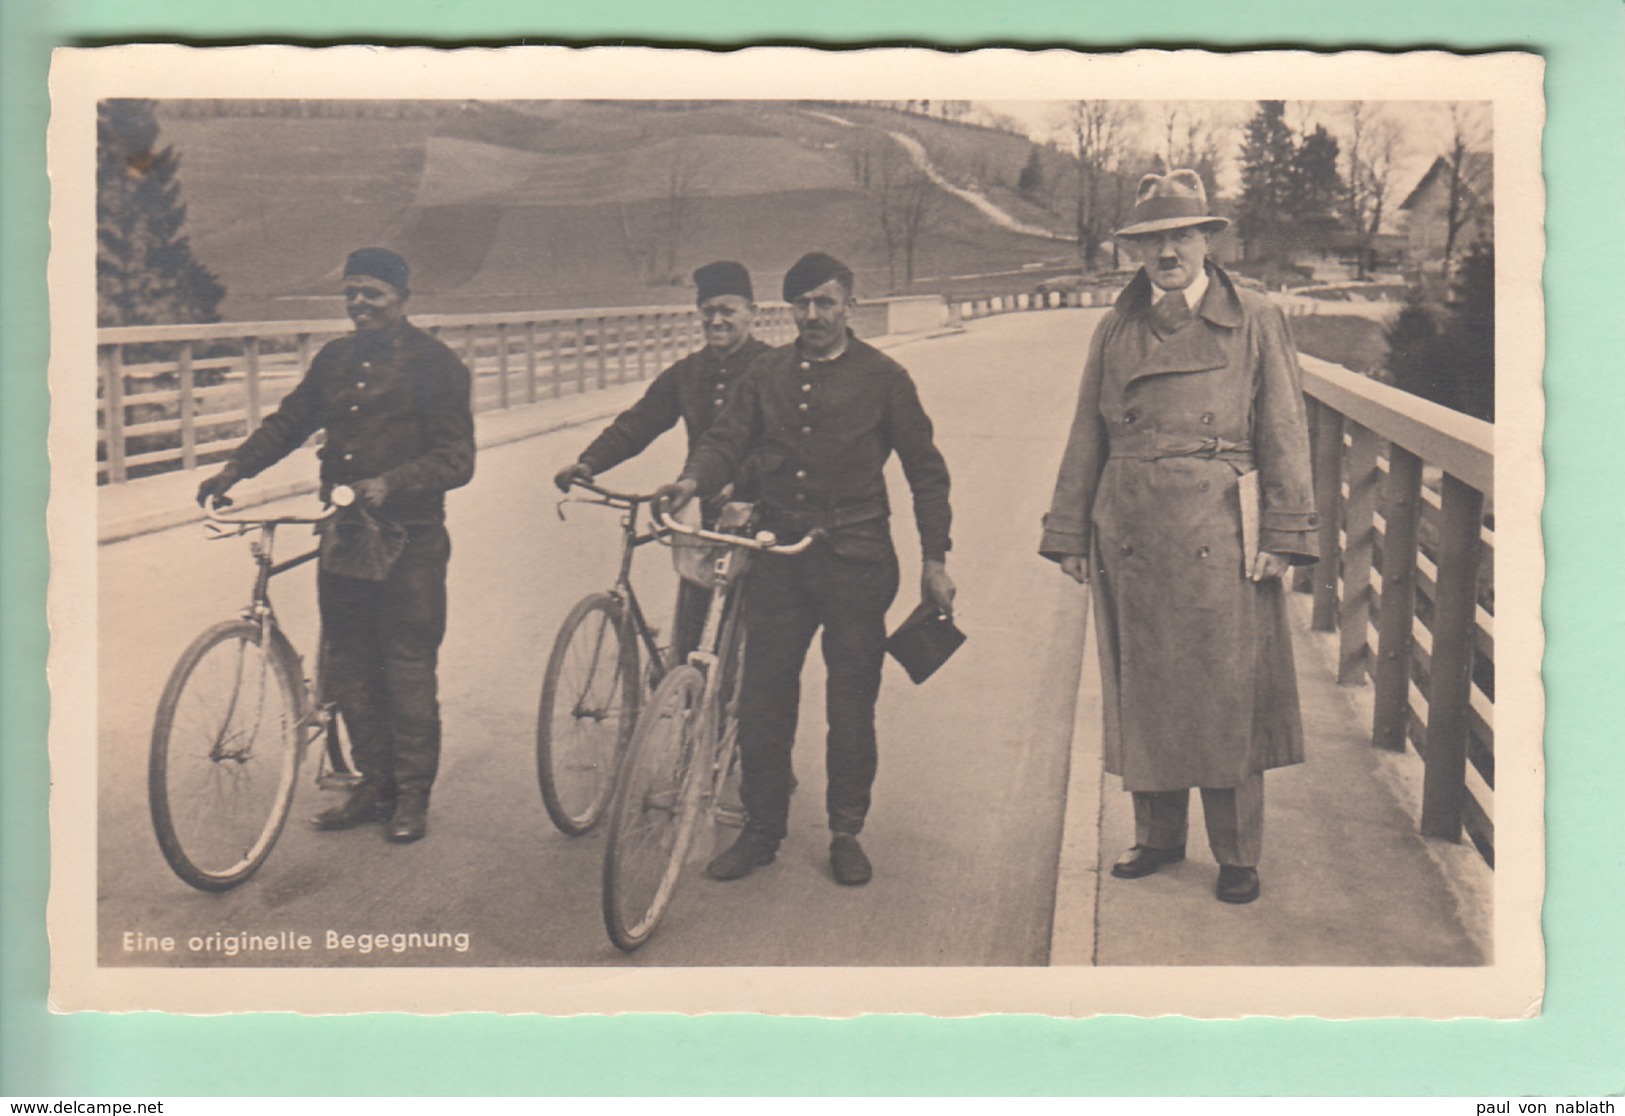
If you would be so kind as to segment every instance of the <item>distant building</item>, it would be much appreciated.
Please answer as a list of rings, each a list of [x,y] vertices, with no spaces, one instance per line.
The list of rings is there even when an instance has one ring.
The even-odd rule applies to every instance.
[[[1426,273],[1443,271],[1450,234],[1451,165],[1444,157],[1436,159],[1399,207],[1399,226],[1405,241],[1405,263],[1409,268]],[[1454,258],[1459,260],[1476,240],[1493,238],[1493,162],[1489,153],[1473,152],[1465,157],[1458,179],[1457,226],[1453,249]]]

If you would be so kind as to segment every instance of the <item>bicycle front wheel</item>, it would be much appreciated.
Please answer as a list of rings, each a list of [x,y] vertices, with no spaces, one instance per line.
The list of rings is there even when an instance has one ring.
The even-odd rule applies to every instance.
[[[539,787],[549,816],[560,830],[573,836],[586,833],[599,821],[613,791],[616,766],[634,729],[640,692],[637,646],[624,638],[621,605],[607,594],[594,594],[578,602],[560,628],[545,673],[537,720],[536,750]]]
[[[183,652],[166,685],[156,715],[149,755],[149,803],[156,836],[166,861],[181,879],[199,889],[217,891],[233,887],[251,875],[268,856],[286,821],[294,794],[300,751],[303,688],[296,656],[279,635],[265,647],[259,624],[237,619],[207,629]]]
[[[617,947],[629,951],[641,946],[652,934],[672,897],[697,824],[699,810],[698,775],[703,756],[705,675],[695,667],[685,665],[674,668],[661,683],[643,711],[617,779],[611,807],[603,876],[602,905],[607,931]]]

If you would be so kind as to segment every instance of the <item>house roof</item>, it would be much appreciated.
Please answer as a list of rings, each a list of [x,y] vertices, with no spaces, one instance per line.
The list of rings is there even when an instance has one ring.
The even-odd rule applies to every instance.
[[[1416,185],[1399,205],[1401,211],[1411,211],[1433,186],[1449,173],[1449,162],[1441,156],[1436,158]],[[1477,193],[1473,189],[1474,184],[1481,184],[1487,188],[1493,181],[1493,160],[1489,152],[1468,152],[1465,157],[1466,182],[1469,190]]]

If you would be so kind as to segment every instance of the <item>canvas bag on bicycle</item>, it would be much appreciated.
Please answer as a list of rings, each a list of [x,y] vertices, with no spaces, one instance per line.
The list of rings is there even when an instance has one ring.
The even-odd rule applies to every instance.
[[[715,560],[723,549],[723,545],[676,533],[670,537],[674,569],[685,581],[708,590],[715,588]],[[711,529],[729,533],[748,533],[754,512],[754,504],[734,501],[723,504]],[[685,526],[698,527],[709,517],[702,513],[700,501],[692,501],[673,517]],[[746,552],[739,552],[739,560],[745,560]]]
[[[320,538],[320,565],[324,572],[333,575],[371,581],[384,581],[406,545],[407,531],[401,525],[374,515],[357,504],[342,509],[316,527]]]

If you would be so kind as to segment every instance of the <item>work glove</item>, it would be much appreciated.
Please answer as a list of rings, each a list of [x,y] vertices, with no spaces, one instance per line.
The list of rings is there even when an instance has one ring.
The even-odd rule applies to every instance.
[[[553,478],[555,486],[563,493],[568,493],[573,484],[578,481],[590,483],[593,479],[594,475],[593,469],[584,462],[578,461],[558,471]]]
[[[240,475],[234,465],[228,464],[219,471],[201,482],[197,490],[196,499],[200,507],[208,508],[212,502],[216,507],[224,508],[232,506],[233,502],[225,493],[240,479]]]
[[[355,494],[356,503],[370,510],[376,510],[382,507],[389,494],[389,483],[380,476],[356,481],[350,486]]]

